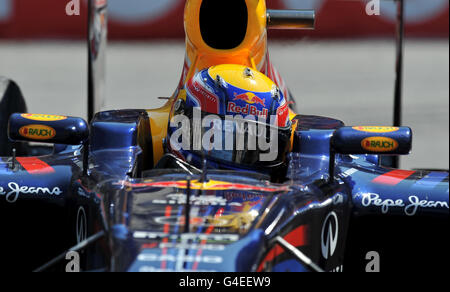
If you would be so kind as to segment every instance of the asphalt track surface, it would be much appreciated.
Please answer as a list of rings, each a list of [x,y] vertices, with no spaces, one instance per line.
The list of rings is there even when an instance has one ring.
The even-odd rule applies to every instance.
[[[300,42],[270,42],[270,56],[296,97],[300,113],[327,116],[341,119],[348,125],[390,125],[392,121],[395,68],[395,45],[393,41],[382,40],[326,41],[305,40]],[[403,124],[412,127],[414,135],[412,154],[401,158],[401,168],[449,168],[449,40],[408,40],[405,47],[404,105]],[[0,41],[0,74],[14,79],[22,89],[30,112],[79,116],[86,117],[87,70],[85,45],[81,42],[10,42]],[[107,55],[107,97],[105,109],[138,108],[155,108],[164,103],[156,98],[170,96],[178,83],[184,58],[184,46],[182,42],[166,42],[162,43],[109,43]]]

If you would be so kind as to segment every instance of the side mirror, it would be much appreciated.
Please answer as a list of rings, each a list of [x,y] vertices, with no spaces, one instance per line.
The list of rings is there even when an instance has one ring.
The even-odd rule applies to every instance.
[[[334,182],[335,164],[335,154],[361,154],[384,155],[404,155],[410,153],[412,146],[412,130],[408,127],[394,127],[372,126],[357,126],[353,127],[342,127],[335,131],[331,138],[329,168],[329,173],[330,181]]]
[[[27,141],[49,143],[71,145],[79,145],[84,144],[87,142],[89,135],[89,127],[86,121],[81,118],[54,115],[34,114],[23,114],[15,113],[9,118],[8,133],[9,139],[13,141]]]
[[[402,155],[409,154],[412,146],[412,130],[408,127],[384,127],[370,126],[368,127],[360,126],[354,127],[342,127],[335,132],[331,140],[331,147],[336,153],[343,154],[368,154],[391,155]]]

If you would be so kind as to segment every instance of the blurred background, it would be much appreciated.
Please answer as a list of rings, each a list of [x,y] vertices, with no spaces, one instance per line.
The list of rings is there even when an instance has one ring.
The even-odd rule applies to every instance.
[[[267,0],[267,7],[277,9],[316,9],[316,29],[312,31],[269,31],[269,47],[272,60],[296,97],[300,113],[328,116],[341,119],[348,125],[388,125],[392,124],[395,71],[395,32],[396,4],[391,0],[380,0],[379,15],[368,15],[366,9],[371,0]],[[87,75],[87,50],[85,42],[87,29],[87,1],[80,0],[80,15],[67,16],[65,9],[70,0],[0,0],[0,74],[16,81],[22,89],[30,112],[69,115],[86,117]],[[179,81],[184,59],[184,37],[183,18],[184,0],[109,0],[109,45],[107,51],[107,98],[104,110],[124,108],[154,108],[163,104],[157,97],[171,95]],[[403,102],[403,124],[412,127],[414,134],[413,153],[401,159],[401,168],[449,168],[449,0],[405,0],[406,39]]]

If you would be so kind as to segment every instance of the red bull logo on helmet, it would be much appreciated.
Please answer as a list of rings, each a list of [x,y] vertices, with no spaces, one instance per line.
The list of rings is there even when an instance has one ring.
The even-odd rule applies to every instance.
[[[266,118],[268,117],[268,109],[264,108],[262,110],[258,110],[256,106],[250,105],[248,104],[244,107],[237,105],[233,102],[229,102],[228,104],[227,111],[233,113],[246,115],[259,116]]]
[[[241,94],[238,94],[240,95],[235,94],[235,99],[234,97],[233,101],[241,100],[244,101],[249,104],[259,104],[263,106],[265,106],[265,99],[262,99],[257,96],[253,93],[249,92]]]
[[[247,92],[240,94],[234,93],[234,97],[233,101],[229,102],[227,108],[227,112],[246,115],[259,116],[266,118],[268,117],[268,109],[264,108],[265,106],[265,99],[263,99],[251,92]],[[235,102],[242,101],[248,104],[247,105],[241,106]],[[263,107],[262,109],[258,109],[258,105]]]

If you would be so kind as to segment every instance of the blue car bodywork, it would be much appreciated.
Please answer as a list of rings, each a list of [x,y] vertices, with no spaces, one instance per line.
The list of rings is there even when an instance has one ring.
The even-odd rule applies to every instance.
[[[295,126],[282,180],[274,181],[264,174],[241,169],[221,170],[220,164],[205,164],[201,170],[169,153],[165,144],[170,109],[178,95],[188,74],[189,65],[186,58],[181,85],[161,110],[121,110],[96,112],[102,102],[101,98],[107,21],[106,2],[89,0],[89,46],[88,123],[80,118],[46,115],[20,114],[27,111],[17,85],[0,80],[0,155],[9,157],[0,158],[0,257],[2,265],[11,271],[51,270],[62,271],[67,269],[67,250],[78,251],[81,271],[217,271],[233,272],[274,271],[374,271],[423,270],[448,261],[448,254],[449,180],[448,171],[422,170],[402,170],[382,166],[381,159],[387,155],[402,155],[411,152],[412,130],[406,127],[346,127],[341,121],[325,117],[298,115],[291,118]],[[314,12],[266,10],[264,1],[256,8],[254,0],[249,6],[259,10],[274,28],[313,28]],[[266,23],[258,21],[261,34],[253,38],[261,40],[262,55],[266,50]],[[207,12],[215,16],[224,10],[222,5],[232,1],[204,1],[216,7]],[[267,56],[261,62],[274,79],[281,79]],[[28,141],[52,143],[51,147],[29,145]],[[199,7],[202,1],[190,1]],[[372,262],[377,256],[381,263]]]
[[[389,255],[395,229],[414,230],[415,236],[421,237],[419,229],[433,230],[433,235],[440,239],[445,230],[434,230],[447,222],[449,198],[448,172],[432,171],[411,171],[390,169],[378,165],[379,156],[336,154],[334,176],[330,181],[330,164],[331,140],[337,130],[343,128],[343,123],[332,119],[312,116],[298,116],[299,125],[295,133],[293,150],[289,157],[288,180],[281,184],[270,183],[265,176],[249,173],[209,170],[205,182],[200,170],[186,171],[183,167],[166,169],[152,168],[152,158],[143,153],[152,146],[149,137],[149,119],[145,111],[128,110],[98,113],[90,125],[90,148],[87,170],[83,162],[83,146],[55,146],[53,154],[29,158],[4,158],[0,165],[0,203],[2,222],[7,222],[6,243],[17,248],[27,247],[31,254],[42,252],[35,260],[44,261],[100,231],[105,231],[105,236],[82,252],[83,270],[105,269],[111,271],[306,271],[312,269],[278,244],[280,237],[299,250],[325,271],[352,270],[364,261],[363,253],[374,249]],[[360,229],[380,235],[369,242],[373,247],[362,245],[358,240],[369,239]],[[30,246],[26,238],[37,238],[44,235],[43,240]],[[427,239],[416,238],[417,242],[409,242],[410,238],[405,238],[403,244],[414,245]],[[17,262],[18,254],[9,254],[12,263]],[[34,268],[40,263],[32,260]]]

